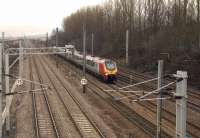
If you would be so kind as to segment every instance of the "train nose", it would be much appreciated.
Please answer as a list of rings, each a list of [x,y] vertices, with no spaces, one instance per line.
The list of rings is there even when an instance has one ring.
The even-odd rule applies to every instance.
[[[111,81],[116,80],[116,75],[112,74],[111,74],[107,76],[109,78],[107,79]]]

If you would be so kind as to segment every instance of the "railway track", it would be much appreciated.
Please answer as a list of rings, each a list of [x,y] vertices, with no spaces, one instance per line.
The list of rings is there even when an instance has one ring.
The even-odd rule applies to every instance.
[[[49,101],[46,94],[46,91],[43,89],[41,92],[41,94],[35,94],[33,91],[32,95],[34,114],[35,130],[35,136],[38,138],[42,138],[46,137],[51,138],[59,138],[59,136],[55,122],[54,116],[53,116],[51,107],[49,103]],[[29,63],[30,67],[30,77],[32,81],[38,81],[42,84],[41,80],[40,75],[39,77],[37,66],[33,60],[32,65],[30,61]],[[32,90],[37,88],[39,86],[35,86],[34,84],[31,84],[31,88]],[[35,68],[33,68],[33,65],[35,65]],[[35,74],[36,74],[36,76],[32,75]],[[41,89],[42,89],[42,87],[38,88]]]
[[[193,91],[189,90],[187,90],[188,98],[188,107],[193,110],[197,112],[200,112],[200,100],[199,102],[200,96],[200,92],[199,94]],[[130,84],[132,82],[138,82],[143,81],[149,79],[153,79],[148,77],[146,79],[145,77],[141,75],[136,73],[129,75],[130,74],[126,75],[125,73],[119,73],[119,77],[118,75],[119,80],[120,80],[126,83],[126,85]],[[156,89],[156,87],[155,83],[150,83],[147,85],[143,85],[143,89],[145,86],[145,89],[149,90]],[[175,86],[174,86],[169,87],[175,91]],[[173,99],[172,102],[174,102]]]
[[[88,76],[88,79],[89,83],[87,88],[89,89],[104,101],[110,105],[116,110],[125,118],[138,127],[144,131],[144,133],[148,134],[150,137],[154,137],[155,135],[155,131],[156,127],[154,124],[147,120],[136,112],[134,111],[123,103],[114,101],[115,97],[113,94],[103,91],[106,89],[111,89],[111,87],[107,85],[108,86],[103,85],[98,81],[95,79]],[[166,137],[170,137],[167,133],[163,133],[163,136]],[[76,74],[81,74],[81,72],[76,72]]]
[[[143,117],[138,114],[138,113],[134,111],[130,108],[125,105],[125,104],[121,102],[117,102],[115,101],[115,97],[111,94],[106,92],[105,91],[103,95],[102,93],[104,90],[97,84],[93,81],[92,80],[88,80],[90,84],[87,88],[88,88],[92,91],[107,103],[113,107],[115,109],[123,116],[132,123],[134,124],[141,129],[151,137],[154,137],[155,135],[155,125],[154,125]],[[165,137],[170,137],[166,135],[165,135]]]
[[[189,136],[194,137],[198,137],[196,138],[200,137],[198,131],[199,133],[200,127],[196,121],[192,121],[195,119],[191,119],[192,117],[188,120],[187,119],[188,130]],[[175,125],[175,118],[176,120],[175,112],[174,112],[169,108],[162,108],[164,109],[163,114],[163,118],[167,120],[173,124]],[[129,81],[126,79],[128,78],[127,76],[124,80],[124,77],[120,77],[119,81],[117,82],[117,86],[120,87],[127,85],[129,85]],[[187,102],[189,103],[188,108],[189,109],[193,111],[197,111],[195,112],[199,113],[199,109],[198,111],[199,105],[194,104],[191,102]],[[150,108],[152,105],[153,109],[149,108],[149,110],[152,110],[155,114],[156,112],[156,104],[157,103],[148,101],[142,106],[148,106],[145,104],[150,104]],[[143,80],[144,82],[144,77],[142,75],[135,73],[134,72],[135,76],[132,73],[132,79],[138,80],[136,79],[141,78],[141,82]],[[153,87],[149,87],[149,85],[145,85],[145,88],[152,91]],[[174,100],[170,100],[172,101],[168,101],[167,104],[171,104],[175,102]],[[132,89],[127,89],[130,90]],[[190,99],[191,101],[191,96]],[[128,96],[127,94],[126,96]]]
[[[199,136],[198,132],[200,129],[198,125],[195,125],[196,122],[191,122],[187,121],[187,122],[189,126],[189,136],[193,137],[197,137],[198,138]],[[174,113],[170,112],[166,110],[164,112],[165,116],[164,114],[164,119],[174,126],[175,128],[175,117]],[[147,105],[143,104],[144,108],[145,107],[149,110],[155,114],[156,112],[155,107],[155,103],[148,103]],[[136,77],[141,78],[141,75],[139,74],[137,75],[132,77]],[[126,85],[127,85],[127,81],[126,84],[124,82],[123,86]],[[93,82],[94,81],[90,82],[93,83]],[[149,89],[149,87],[146,88]],[[126,78],[127,80],[127,77]]]
[[[168,122],[174,126],[174,129],[176,124],[175,123],[176,117],[174,112],[167,110],[164,106],[162,113],[162,119],[166,120]],[[197,138],[199,137],[199,132],[200,128],[199,126],[194,124],[194,122],[191,122],[187,120],[187,124],[188,132],[189,136]],[[148,101],[144,102],[139,102],[140,106],[141,105],[152,112],[152,113],[156,114],[157,110],[156,112],[156,102]],[[123,82],[119,83],[121,81],[117,81],[119,82],[115,85],[114,84],[113,89],[116,89],[116,85],[119,87],[120,87],[124,86]],[[123,93],[121,94],[124,96],[131,96],[131,95],[132,94]],[[132,100],[134,99],[130,97],[129,99]],[[162,125],[167,125],[163,123]],[[126,90],[130,90],[132,89],[128,89]],[[136,95],[135,96],[137,95],[133,94],[132,95]]]
[[[79,102],[66,85],[61,78],[52,68],[48,63],[48,61],[44,61],[44,59],[41,59],[39,60],[40,64],[46,73],[52,85],[58,96],[62,102],[69,114],[71,118],[77,129],[82,137],[87,138],[95,137],[96,138],[100,137],[104,137],[103,133],[98,128],[94,122],[87,116],[86,111],[82,108],[80,103]],[[46,65],[48,66],[44,66],[44,64]],[[65,92],[63,93],[60,92]]]
[[[134,78],[137,82],[138,79],[142,81],[149,79],[151,79],[153,78],[149,76],[145,76],[141,74],[137,73],[133,71],[131,71],[125,68],[119,67],[121,68],[119,68],[121,72],[119,74],[119,78],[123,81],[128,82],[126,83],[130,83],[131,76],[133,80]],[[197,90],[193,90],[189,89],[187,90],[188,98],[188,106],[194,110],[198,112],[200,112],[200,100],[199,102],[200,96],[200,92],[197,92]],[[151,86],[147,86],[147,87],[155,89],[156,87],[156,85],[152,83],[151,82]],[[166,84],[167,83],[171,81],[172,80],[166,79],[165,80]],[[170,87],[173,89],[175,89],[175,86]]]

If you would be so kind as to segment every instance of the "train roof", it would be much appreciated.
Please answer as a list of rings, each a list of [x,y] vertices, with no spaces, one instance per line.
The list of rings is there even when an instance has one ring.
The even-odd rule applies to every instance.
[[[107,59],[103,58],[90,55],[86,55],[86,60],[90,60],[98,63],[102,63],[106,61],[106,60],[110,60],[111,59]],[[77,57],[83,58],[82,52],[81,54],[79,51],[75,50],[74,53],[74,55],[79,56]],[[72,44],[71,46],[73,46]],[[69,46],[70,48],[70,45]]]
[[[88,55],[87,54],[86,59],[89,60],[99,63],[102,63],[106,60],[104,59],[99,57],[95,57],[90,55]]]
[[[76,47],[73,45],[65,45],[66,48],[74,49]]]

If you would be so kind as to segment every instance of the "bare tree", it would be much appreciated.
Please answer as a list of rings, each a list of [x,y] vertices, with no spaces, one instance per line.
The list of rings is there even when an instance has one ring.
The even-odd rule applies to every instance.
[[[160,52],[167,52],[174,56],[174,62],[180,63],[179,59],[188,58],[183,54],[179,54],[184,52],[188,54],[192,57],[194,57],[192,51],[198,52],[194,48],[195,46],[200,48],[200,0],[108,0],[105,4],[79,9],[78,11],[67,17],[63,21],[64,35],[66,35],[62,38],[75,43],[79,46],[81,40],[82,24],[84,18],[88,26],[88,33],[95,32],[95,49],[98,49],[100,55],[112,55],[121,58],[125,55],[122,51],[124,51],[125,32],[128,28],[130,32],[130,51],[132,59],[131,61],[133,65],[137,65],[139,66],[144,65],[153,68],[151,63],[157,58]],[[187,51],[181,46],[183,45],[187,46]]]
[[[187,10],[188,0],[184,0],[184,26],[187,22]]]

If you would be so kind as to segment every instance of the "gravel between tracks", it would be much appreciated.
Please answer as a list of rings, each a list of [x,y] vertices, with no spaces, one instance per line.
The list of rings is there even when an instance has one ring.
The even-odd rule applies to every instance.
[[[11,110],[11,116],[12,124],[12,128],[14,128],[15,129],[11,131],[15,131],[15,136],[11,136],[9,137],[22,138],[34,138],[34,131],[32,117],[32,112],[33,114],[32,107],[32,99],[30,94],[22,94],[18,95],[15,95],[13,99]],[[28,59],[25,59],[24,64],[23,77],[26,78],[30,79],[29,76],[29,72]],[[20,87],[15,91],[22,90],[30,90],[30,83],[24,83],[26,84],[22,86],[24,87]],[[14,125],[16,126],[13,126]]]
[[[107,127],[108,125],[112,131],[114,131],[118,138],[119,137],[131,137],[129,136],[136,137],[150,137],[144,133],[141,129],[136,126],[135,126],[129,122],[117,111],[112,107],[100,99],[99,97],[89,90],[88,90],[86,94],[82,94],[81,87],[78,87],[79,91],[78,95],[82,101],[84,100],[88,102],[82,102],[89,105],[91,107],[86,109],[91,109],[92,114],[97,113],[102,121],[99,123],[98,121],[98,124],[106,123]],[[69,82],[72,84],[78,85],[80,86],[80,80],[77,80],[77,76],[75,74],[73,70],[78,70],[78,69],[71,66],[65,62],[62,62],[60,59],[59,69],[65,73],[64,76],[66,76],[66,79],[74,80]],[[56,60],[52,62],[54,63],[54,64],[59,61]],[[88,107],[86,106],[84,105],[84,107]],[[106,132],[105,129],[104,132]]]

